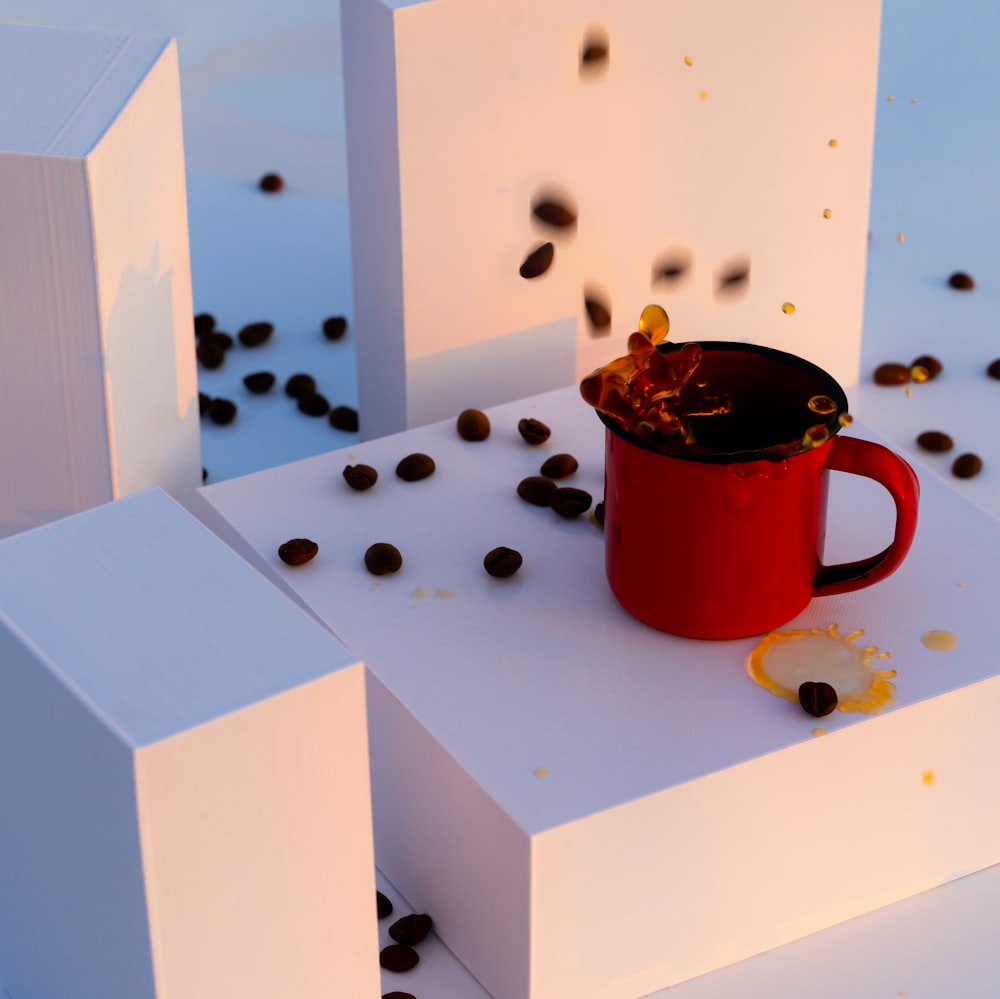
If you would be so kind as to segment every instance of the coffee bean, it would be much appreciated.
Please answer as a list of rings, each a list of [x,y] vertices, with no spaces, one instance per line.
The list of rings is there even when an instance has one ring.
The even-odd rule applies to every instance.
[[[371,574],[379,576],[397,572],[402,567],[402,555],[396,547],[388,543],[380,542],[372,545],[367,549],[364,558],[364,562],[367,569]]]
[[[202,467],[202,481],[203,483],[207,481],[208,475],[207,469],[204,467]]]
[[[949,286],[958,290],[972,290],[975,286],[973,278],[965,272],[953,272],[948,279]]]
[[[1000,358],[990,363],[987,369],[988,376],[995,379],[1000,379]]]
[[[238,333],[237,336],[241,344],[247,347],[257,347],[264,343],[270,338],[274,331],[274,325],[269,322],[255,322],[244,326]]]
[[[199,413],[202,417],[207,413],[212,398],[205,393],[199,392]]]
[[[542,507],[550,506],[552,497],[558,487],[552,479],[542,476],[531,476],[521,480],[517,487],[517,495],[530,504]]]
[[[550,428],[542,422],[531,418],[525,418],[518,421],[518,430],[523,439],[530,445],[538,445],[547,441],[551,434]]]
[[[596,523],[603,528],[604,527],[605,509],[604,501],[600,501],[595,505],[593,512],[593,517]]]
[[[267,193],[276,193],[281,191],[284,187],[284,182],[282,177],[275,173],[268,173],[260,178],[258,186],[263,191]]]
[[[528,254],[520,266],[519,273],[522,278],[529,279],[537,278],[546,272],[552,264],[554,257],[554,245],[550,242],[545,242]]]
[[[576,225],[577,219],[577,214],[575,210],[567,205],[550,197],[546,197],[535,202],[532,206],[532,214],[541,221],[556,228],[567,228]]]
[[[585,296],[585,308],[590,324],[592,334],[599,335],[610,332],[612,320],[610,308],[606,302],[601,301],[596,292],[592,292]]]
[[[431,917],[425,914],[411,914],[402,917],[391,925],[388,930],[389,936],[398,943],[413,946],[420,944],[427,936],[431,929],[433,924]]]
[[[484,558],[484,568],[489,575],[498,578],[506,578],[516,573],[521,566],[523,560],[521,554],[513,549],[505,547],[497,547],[490,551]]]
[[[332,408],[329,415],[329,424],[335,429],[348,432],[357,432],[359,428],[359,422],[357,409],[347,406],[342,405]]]
[[[381,968],[395,972],[405,972],[410,970],[419,963],[419,956],[415,950],[407,945],[393,944],[381,949],[379,960]]]
[[[297,407],[303,414],[314,417],[321,417],[326,415],[330,409],[330,405],[327,399],[322,394],[315,392],[298,396],[297,403]]]
[[[307,374],[299,374],[292,375],[285,384],[285,391],[288,396],[296,399],[315,392],[316,390],[316,383],[314,378]]]
[[[490,433],[490,421],[486,414],[477,409],[466,409],[459,414],[456,425],[459,436],[466,441],[478,442],[487,439]]]
[[[237,414],[237,407],[235,403],[230,400],[223,398],[213,398],[209,405],[207,413],[208,418],[213,422],[219,425],[227,425],[232,422]]]
[[[290,539],[278,548],[278,557],[286,564],[292,566],[298,566],[310,561],[315,557],[319,549],[316,543],[308,539]]]
[[[942,453],[952,450],[954,442],[948,434],[938,431],[925,431],[917,436],[916,441],[918,446],[927,451],[937,453]]]
[[[393,904],[389,898],[380,891],[376,890],[377,914],[378,920],[388,917],[393,911]]]
[[[377,471],[371,466],[365,464],[347,465],[342,472],[343,476],[350,488],[356,491],[365,491],[376,484],[378,477]]]
[[[194,326],[195,336],[199,338],[206,333],[210,333],[214,330],[216,323],[214,315],[207,313],[201,313],[194,316]]]
[[[397,465],[395,471],[397,476],[403,480],[409,482],[418,481],[426,478],[433,474],[436,468],[434,460],[428,455],[421,453],[413,453],[403,458]]]
[[[684,275],[690,266],[689,260],[676,257],[667,257],[662,259],[653,265],[652,283],[665,282],[671,283],[676,281]]]
[[[396,990],[382,995],[381,999],[417,999],[414,995],[410,993]]]
[[[578,470],[578,462],[571,454],[560,453],[549,457],[542,465],[540,469],[540,474],[551,479],[559,479],[567,477]]]
[[[924,369],[927,373],[927,380],[933,380],[942,372],[943,368],[942,362],[932,355],[924,355],[917,357],[911,364],[911,370],[918,367]]]
[[[248,391],[254,394],[262,394],[267,392],[272,388],[276,380],[274,373],[263,371],[246,375],[243,379],[243,382]]]
[[[581,60],[584,65],[600,64],[607,61],[609,54],[607,46],[599,44],[590,44],[585,47],[581,54]]]
[[[800,685],[798,692],[799,702],[806,712],[815,717],[824,717],[830,714],[837,707],[838,699],[836,691],[830,684],[823,682],[806,681]]]
[[[750,272],[750,266],[748,261],[742,261],[731,266],[723,272],[719,279],[719,288],[723,291],[727,291],[734,290],[748,281]]]
[[[874,372],[873,377],[876,384],[883,385],[896,385],[908,383],[911,377],[909,368],[899,363],[886,363],[877,367]]]
[[[590,508],[592,501],[591,493],[581,489],[569,487],[556,488],[549,505],[558,515],[567,519],[572,519],[579,516]]]
[[[334,341],[341,340],[346,333],[348,328],[348,322],[346,318],[342,316],[332,316],[323,321],[322,326],[322,331],[324,336],[327,340]]]
[[[983,467],[983,461],[979,456],[973,453],[966,453],[957,457],[953,463],[951,468],[952,474],[956,477],[964,479],[972,478],[980,473]]]
[[[217,344],[203,336],[196,349],[196,355],[197,359],[202,366],[208,369],[213,370],[218,368],[225,362],[225,350]]]
[[[214,344],[225,352],[231,349],[234,343],[232,336],[224,331],[214,330],[213,331],[203,334],[201,340],[201,344],[210,343]]]

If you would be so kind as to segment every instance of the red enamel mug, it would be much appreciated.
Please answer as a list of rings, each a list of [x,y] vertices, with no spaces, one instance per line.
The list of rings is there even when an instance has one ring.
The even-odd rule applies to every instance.
[[[784,625],[802,611],[812,598],[856,590],[885,579],[900,565],[910,548],[917,523],[919,483],[910,465],[882,445],[838,434],[847,405],[846,393],[827,372],[797,356],[762,346],[724,342],[699,342],[702,352],[696,379],[733,400],[730,413],[690,418],[697,446],[666,454],[655,450],[599,412],[606,427],[605,504],[606,571],[610,587],[623,607],[642,622],[674,635],[717,640],[759,635]],[[884,550],[857,562],[829,566],[822,562],[829,470],[868,476],[888,490],[896,506],[895,535]],[[821,445],[793,447],[818,425],[829,435]],[[808,403],[825,396],[837,406],[829,415],[817,416]],[[663,344],[658,349],[668,353],[684,344]]]

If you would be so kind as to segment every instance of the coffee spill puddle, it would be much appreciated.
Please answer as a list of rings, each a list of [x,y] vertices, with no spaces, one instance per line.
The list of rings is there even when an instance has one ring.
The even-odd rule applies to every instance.
[[[921,635],[921,643],[930,650],[941,652],[948,652],[954,650],[958,644],[958,638],[954,633],[944,630],[930,630]]]
[[[877,646],[861,647],[855,643],[864,633],[862,628],[842,636],[835,623],[824,629],[793,630],[773,632],[763,638],[750,653],[746,664],[747,672],[754,681],[774,695],[795,703],[799,701],[798,691],[801,684],[808,681],[829,683],[837,692],[839,711],[875,714],[894,701],[895,686],[890,679],[896,676],[896,670],[881,670],[874,668],[873,661],[887,659],[889,652],[879,652]]]

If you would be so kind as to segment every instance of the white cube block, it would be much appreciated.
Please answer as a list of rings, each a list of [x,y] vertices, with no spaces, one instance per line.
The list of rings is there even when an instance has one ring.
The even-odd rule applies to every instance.
[[[583,8],[572,0],[412,0],[344,0],[342,11],[350,205],[362,434],[366,439],[442,418],[466,406],[490,405],[569,383],[608,360],[606,332],[628,335],[646,303],[661,301],[681,339],[750,340],[807,356],[850,386],[858,376],[878,53],[880,0],[852,0],[820,8],[794,0],[771,0],[741,5],[725,0],[597,0]],[[551,192],[577,210],[576,227],[556,230],[532,217],[533,201]],[[543,241],[554,245],[550,270],[529,281],[518,275],[522,259]],[[483,395],[453,372],[459,363],[468,372],[492,372],[500,397]],[[612,312],[611,328],[593,329],[583,304],[592,294]],[[606,44],[608,60],[581,65],[581,51],[592,39]],[[498,364],[492,341],[520,355]],[[670,265],[680,270],[673,278],[653,277]],[[746,280],[726,281],[748,268]]]
[[[0,962],[10,994],[35,999],[111,996],[151,999],[377,996],[379,979],[363,665],[321,625],[278,591],[160,490],[154,490],[0,541]]]
[[[0,502],[0,537],[157,485],[185,502],[200,482],[200,450],[186,202],[177,56],[173,41],[124,35],[0,25],[0,298],[5,306],[0,338],[0,420],[9,431],[0,436],[0,473],[5,484]]]
[[[867,590],[814,600],[789,627],[865,628],[868,643],[890,651],[898,702],[876,717],[840,712],[820,721],[753,684],[743,669],[755,639],[709,643],[677,638],[641,625],[618,607],[605,581],[603,532],[585,517],[571,522],[519,500],[514,486],[553,453],[570,452],[581,464],[567,484],[602,494],[604,428],[573,387],[490,410],[492,433],[483,443],[461,441],[451,420],[204,489],[200,493],[368,666],[376,853],[380,866],[416,908],[431,913],[440,936],[497,999],[634,999],[1000,861],[1000,787],[994,778],[1000,699],[994,610],[1000,587],[1000,526],[935,477],[923,477],[921,525],[908,558],[894,576]],[[892,501],[871,481],[839,473],[831,477],[826,560],[851,562],[883,549],[892,534]],[[321,545],[313,573],[285,569],[274,558],[275,545],[292,529]],[[381,540],[398,546],[404,565],[396,575],[371,577],[361,561],[367,545]],[[483,571],[482,556],[500,544],[520,550],[525,564],[511,579],[492,579]],[[392,473],[400,457],[419,450],[435,458],[437,470],[426,480],[406,484]],[[340,478],[343,467],[364,461],[381,473],[374,489],[353,493]],[[547,444],[529,448],[515,430],[521,417],[540,418],[553,429]],[[949,654],[925,648],[920,636],[929,629],[951,630],[960,644]],[[670,564],[669,552],[653,552],[663,563],[665,593],[683,582],[684,567]]]

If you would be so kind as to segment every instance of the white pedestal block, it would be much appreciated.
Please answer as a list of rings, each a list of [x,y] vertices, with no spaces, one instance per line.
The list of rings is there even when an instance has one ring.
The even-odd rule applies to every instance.
[[[0,537],[154,486],[161,486],[185,502],[200,482],[200,451],[178,67],[174,42],[121,35],[0,25],[0,299],[5,304],[0,336],[0,469],[4,484],[0,508]]]
[[[877,718],[838,712],[820,721],[751,683],[743,667],[754,640],[702,642],[671,637],[640,625],[619,608],[604,581],[602,532],[585,518],[571,522],[519,500],[514,487],[551,453],[570,451],[581,464],[569,483],[602,495],[604,428],[572,388],[491,409],[492,435],[480,444],[460,440],[452,420],[204,489],[200,493],[282,579],[368,664],[376,852],[381,867],[416,908],[431,913],[441,937],[497,999],[636,998],[1000,861],[1000,786],[993,778],[1000,690],[993,609],[1000,584],[995,552],[1000,526],[932,475],[924,478],[920,529],[907,561],[889,580],[856,593],[815,600],[789,627],[865,628],[867,642],[890,651],[899,702]],[[831,479],[828,561],[860,559],[883,548],[892,531],[892,503],[879,485],[840,473]],[[321,551],[306,573],[283,568],[273,553],[289,532],[314,538]],[[482,556],[500,544],[519,549],[525,562],[517,576],[499,581],[483,573]],[[370,577],[361,561],[368,544],[389,541],[403,554],[397,575]],[[392,473],[397,460],[415,450],[434,456],[438,470],[424,481],[404,483]],[[340,478],[343,466],[361,461],[381,475],[370,492],[352,492]],[[515,431],[520,417],[539,417],[554,431],[547,445],[529,448]],[[954,631],[960,643],[952,653],[931,652],[919,639],[929,628]],[[665,593],[684,578],[667,553],[651,553],[663,559]]]
[[[352,653],[158,489],[30,531],[0,543],[0,925],[0,963],[10,995],[34,999],[121,997],[151,999],[377,996],[379,979],[363,666]]]
[[[850,386],[858,374],[881,4],[876,0],[850,0],[821,10],[794,0],[738,5],[725,0],[597,0],[583,9],[573,0],[411,0],[343,0],[342,11],[350,205],[362,436],[376,437],[498,400],[425,383],[426,369],[493,368],[505,401],[570,382],[608,360],[607,343],[588,319],[584,299],[591,294],[609,308],[617,337],[633,331],[644,305],[657,300],[668,309],[680,339],[750,340],[807,356]],[[577,210],[576,226],[557,230],[532,217],[533,202],[551,193]],[[520,335],[536,342],[521,349],[520,366],[498,369],[487,344]],[[518,270],[529,251],[546,240],[554,245],[554,262],[542,276],[524,280]],[[581,65],[581,51],[589,41],[603,41],[609,58]],[[579,329],[546,330],[571,316]],[[746,280],[725,281],[747,270]]]

